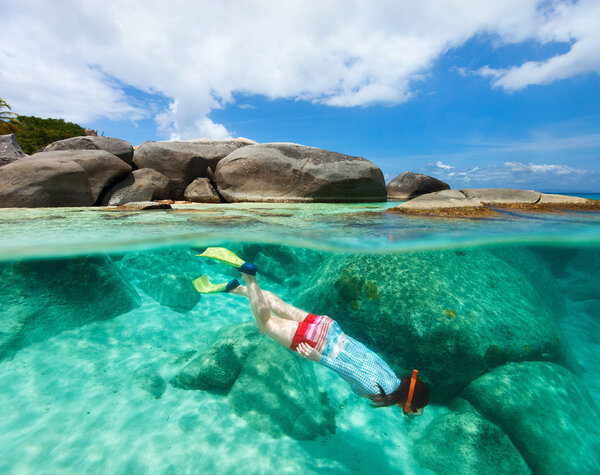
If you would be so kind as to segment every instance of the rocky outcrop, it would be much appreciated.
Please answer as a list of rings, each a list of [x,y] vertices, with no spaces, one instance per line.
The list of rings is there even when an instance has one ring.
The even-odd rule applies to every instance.
[[[0,168],[0,207],[53,207],[76,206],[92,206],[95,201],[90,188],[85,170],[80,164],[70,160],[56,160],[49,158],[39,158],[35,160],[22,159]]]
[[[461,395],[488,419],[498,425],[510,438],[534,473],[548,474],[569,473],[597,473],[600,466],[600,427],[597,422],[600,418],[600,413],[581,380],[562,366],[543,362],[524,362],[504,365],[482,376],[470,384]]]
[[[110,319],[136,308],[140,303],[137,293],[110,259],[105,257],[42,260],[0,264],[0,303],[0,358],[12,355],[20,349],[34,343],[46,340],[63,331],[75,328],[99,320]]]
[[[488,189],[460,189],[467,199],[479,201],[482,205],[494,207],[510,206],[515,204],[530,205],[536,204],[540,199],[542,193],[535,191],[514,189],[494,188]]]
[[[499,214],[494,210],[510,209],[521,211],[544,212],[579,211],[600,211],[600,201],[596,200],[561,195],[547,194],[529,190],[507,189],[465,189],[463,190],[450,190],[426,194],[410,200],[396,207],[384,211],[389,213],[434,217],[485,217],[496,216]]]
[[[134,211],[157,210],[169,210],[173,208],[169,203],[165,203],[148,201],[143,201],[141,202],[129,202],[122,205],[119,205],[118,210],[125,211]]]
[[[388,196],[388,200],[408,200],[424,194],[451,189],[448,184],[437,179],[429,176],[417,173],[406,171],[393,179],[387,186]]]
[[[215,168],[220,160],[238,148],[247,146],[246,142],[239,140],[209,141],[201,140],[189,142],[179,142],[175,141],[161,142],[149,141],[142,144],[135,150],[134,163],[138,168],[151,168],[165,175],[170,181],[170,198],[176,200],[183,200],[185,188],[198,177],[210,177]]]
[[[387,255],[362,254],[358,256],[323,255],[321,263],[311,269],[311,276],[294,293],[294,305],[316,314],[326,314],[338,321],[344,331],[381,355],[400,376],[410,369],[419,368],[430,387],[432,400],[447,400],[458,394],[466,385],[490,369],[510,361],[544,360],[570,364],[570,357],[563,340],[562,334],[543,296],[529,281],[527,276],[489,251],[481,248],[421,252]]]
[[[335,415],[324,394],[318,393],[311,362],[302,359],[296,354],[284,348],[260,333],[254,323],[231,326],[218,334],[217,340],[204,354],[194,359],[173,378],[171,384],[182,389],[229,389],[227,398],[234,413],[245,420],[251,427],[277,438],[287,435],[298,440],[310,440],[335,431]]]
[[[132,166],[133,160],[133,149],[132,145],[124,140],[110,137],[102,137],[87,135],[86,136],[74,137],[54,142],[39,150],[38,152],[77,150],[102,150],[110,153],[118,157],[126,163]]]
[[[6,135],[0,135],[0,167],[1,167],[24,157],[25,155],[17,141],[14,134],[10,134]]]
[[[26,160],[36,163],[39,160],[62,162],[71,162],[76,163],[82,167],[88,180],[89,188],[95,204],[103,190],[107,188],[120,178],[131,171],[131,166],[127,164],[111,153],[99,150],[96,151],[86,150],[80,151],[56,151],[36,153]]]
[[[446,190],[437,192],[426,194],[410,200],[394,208],[389,209],[384,212],[388,213],[403,214],[420,216],[447,217],[482,217],[497,216],[496,212],[486,207],[478,200],[467,198],[461,191],[455,190]]]
[[[257,201],[262,202],[377,202],[386,200],[387,194],[381,170],[368,160],[311,147],[287,143],[272,143],[245,147],[230,154],[217,165],[215,179],[219,192],[227,202]]]
[[[101,204],[112,206],[122,205],[127,203],[167,199],[168,195],[169,179],[160,173],[152,169],[144,168],[145,169],[135,170],[124,178],[107,189],[103,196]]]
[[[184,196],[187,201],[203,203],[220,203],[221,199],[216,192],[208,178],[197,178],[185,189]]]
[[[427,427],[422,435],[415,441],[414,452],[417,459],[422,465],[441,475],[465,473],[480,474],[488,473],[503,474],[532,474],[530,470],[520,454],[504,431],[483,417],[468,403],[458,397],[451,406],[451,412],[435,418]]]

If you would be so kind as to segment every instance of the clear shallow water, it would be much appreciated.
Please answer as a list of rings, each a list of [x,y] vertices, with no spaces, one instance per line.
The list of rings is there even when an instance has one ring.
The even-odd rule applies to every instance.
[[[566,464],[579,474],[598,471],[599,435],[588,421],[597,422],[600,399],[600,240],[599,215],[572,213],[561,215],[522,215],[510,212],[495,220],[477,221],[422,220],[375,213],[392,204],[371,205],[246,205],[181,206],[173,212],[126,213],[94,209],[8,210],[1,212],[0,359],[0,470],[4,473],[339,473],[458,473],[490,472],[561,473]],[[259,264],[261,284],[302,309],[332,315],[347,332],[380,353],[400,375],[416,366],[432,390],[432,403],[421,418],[406,419],[398,408],[372,409],[368,401],[351,393],[344,381],[325,368],[267,348],[251,338],[227,340],[225,347],[251,347],[234,382],[224,388],[185,389],[169,383],[197,357],[209,362],[212,374],[236,365],[230,357],[208,358],[224,349],[221,331],[253,320],[245,299],[230,295],[198,296],[188,282],[205,272],[217,283],[238,276],[235,270],[193,256],[206,245],[224,245]],[[261,350],[295,377],[285,384],[269,370],[275,365],[255,360]],[[307,404],[298,387],[326,394]],[[304,414],[322,410],[333,418],[306,422]],[[547,454],[568,454],[557,461]],[[548,410],[536,416],[538,406]],[[512,462],[504,468],[497,460]]]

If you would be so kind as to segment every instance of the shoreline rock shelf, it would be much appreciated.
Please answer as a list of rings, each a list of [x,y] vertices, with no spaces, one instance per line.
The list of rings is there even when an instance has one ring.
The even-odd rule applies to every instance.
[[[573,196],[541,193],[537,191],[499,188],[483,189],[446,190],[425,194],[407,201],[396,207],[388,209],[385,213],[400,214],[427,217],[462,217],[475,218],[500,216],[499,210],[512,210],[538,212],[587,211],[600,211],[600,201]]]

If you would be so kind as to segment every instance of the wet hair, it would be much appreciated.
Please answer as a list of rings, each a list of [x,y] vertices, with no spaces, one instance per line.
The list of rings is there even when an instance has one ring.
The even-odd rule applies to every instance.
[[[398,404],[404,407],[408,397],[411,379],[411,375],[407,374],[401,378],[401,382],[397,389],[388,395],[379,384],[377,385],[380,391],[379,395],[370,397],[376,407],[385,407]],[[419,379],[417,379],[414,390],[410,408],[411,411],[415,411],[426,406],[429,401],[429,393],[426,385]]]

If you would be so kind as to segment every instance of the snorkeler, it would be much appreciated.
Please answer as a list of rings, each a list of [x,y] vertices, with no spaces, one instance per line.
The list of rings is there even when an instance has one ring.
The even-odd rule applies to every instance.
[[[344,334],[337,322],[326,316],[310,314],[283,301],[271,292],[261,289],[256,278],[257,267],[240,259],[225,248],[208,248],[201,256],[215,259],[237,268],[241,273],[246,286],[241,285],[236,278],[225,284],[213,285],[205,275],[195,280],[194,285],[199,292],[206,293],[227,292],[248,298],[257,325],[261,332],[285,347],[296,352],[306,359],[316,362],[331,369],[348,382],[355,393],[371,399],[377,408],[397,404],[403,408],[404,414],[420,415],[428,402],[429,396],[427,387],[417,376],[417,369],[410,375],[406,375],[400,380],[383,360],[363,344]]]

